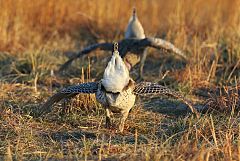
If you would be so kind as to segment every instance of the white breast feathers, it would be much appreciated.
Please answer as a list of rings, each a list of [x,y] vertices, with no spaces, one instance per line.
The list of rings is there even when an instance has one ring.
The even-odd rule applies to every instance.
[[[132,16],[129,21],[125,34],[125,38],[131,38],[144,39],[145,37],[144,30],[140,22],[137,17],[136,13],[134,12]]]
[[[102,81],[102,83],[105,89],[109,92],[115,92],[113,93],[121,92],[123,89],[129,82],[130,77],[129,76],[129,72],[125,64],[120,56],[118,51],[114,51],[112,57],[105,70],[104,73]]]

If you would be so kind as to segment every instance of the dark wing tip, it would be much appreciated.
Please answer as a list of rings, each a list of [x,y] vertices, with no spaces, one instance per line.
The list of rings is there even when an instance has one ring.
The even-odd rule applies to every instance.
[[[83,50],[76,52],[76,54],[66,62],[62,65],[58,71],[61,73],[62,72],[67,68],[68,68],[69,64],[70,66],[71,64],[75,59],[80,58],[80,57],[89,53],[92,51],[97,50],[97,49],[111,51],[113,46],[112,47],[112,43],[95,43],[97,44],[90,45],[83,49]]]

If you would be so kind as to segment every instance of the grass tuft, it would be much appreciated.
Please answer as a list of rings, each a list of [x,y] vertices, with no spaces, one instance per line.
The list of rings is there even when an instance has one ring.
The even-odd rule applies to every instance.
[[[207,1],[199,0],[170,0],[132,1],[126,0],[120,1],[94,0],[90,1],[80,0],[40,0],[9,0],[0,2],[0,131],[0,160],[162,160],[240,160],[239,112],[240,100],[239,94],[240,68],[240,33],[239,29],[240,6],[238,0],[211,0]],[[127,119],[124,134],[117,133],[112,129],[104,129],[105,111],[97,102],[93,95],[80,95],[70,101],[63,101],[55,105],[50,113],[41,118],[35,117],[41,104],[50,96],[60,89],[68,85],[91,81],[97,81],[102,77],[103,71],[109,59],[110,53],[97,51],[74,62],[72,66],[62,76],[55,72],[71,55],[71,51],[79,50],[92,43],[117,41],[122,38],[134,5],[137,9],[137,14],[145,30],[146,35],[159,37],[170,41],[185,52],[189,58],[186,62],[170,54],[166,55],[157,50],[148,49],[149,53],[144,69],[144,74],[147,81],[159,82],[181,92],[193,101],[194,105],[201,108],[208,107],[198,120],[187,111],[187,107],[178,101],[159,98],[139,98]],[[131,76],[136,77],[137,69],[132,69]],[[113,123],[119,122],[117,116]]]

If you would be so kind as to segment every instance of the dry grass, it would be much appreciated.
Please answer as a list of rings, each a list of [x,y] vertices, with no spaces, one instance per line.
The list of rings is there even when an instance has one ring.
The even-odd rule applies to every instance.
[[[41,160],[60,159],[85,160],[89,159],[98,160],[104,159],[117,160],[240,160],[239,117],[240,45],[240,4],[238,0],[227,1],[223,0],[176,0],[166,1],[162,0],[122,1],[93,0],[89,1],[81,0],[23,0],[0,0],[0,120],[0,160]],[[127,23],[133,6],[136,6],[140,20],[144,26],[146,34],[150,36],[157,36],[169,40],[186,52],[189,58],[187,63],[168,55],[162,55],[157,51],[151,50],[145,66],[145,74],[147,79],[165,84],[172,88],[176,88],[185,94],[197,104],[203,104],[212,109],[203,114],[201,118],[197,119],[185,112],[185,107],[179,102],[172,100],[146,99],[143,107],[142,101],[138,100],[127,121],[124,136],[104,128],[104,111],[96,102],[93,96],[82,95],[67,105],[63,102],[55,106],[54,111],[42,118],[36,118],[37,109],[42,102],[55,91],[66,85],[87,81],[93,81],[100,78],[108,59],[103,52],[94,53],[92,57],[88,59],[84,58],[74,63],[65,76],[58,76],[53,72],[67,59],[63,52],[68,50],[73,51],[95,42],[118,40],[122,38]],[[136,72],[134,69],[131,73],[134,77]],[[164,73],[168,73],[162,80]]]
[[[132,10],[132,6],[136,6],[138,10],[138,14],[148,35],[166,35],[168,39],[175,39],[177,45],[182,45],[179,47],[187,48],[190,43],[190,49],[194,49],[194,36],[196,36],[196,40],[201,42],[205,41],[210,44],[218,42],[218,39],[223,36],[230,38],[238,37],[239,29],[239,1],[212,0],[205,2],[201,0],[191,1],[172,0],[168,2],[156,0],[135,2],[126,0],[120,1],[92,0],[94,1],[74,0],[67,1],[61,0],[45,0],[41,1],[33,0],[28,0],[24,2],[21,0],[11,0],[7,1],[1,1],[0,25],[0,38],[1,50],[11,51],[26,50],[30,48],[34,49],[50,45],[51,49],[71,49],[74,38],[89,41],[94,41],[102,39],[111,41],[115,38],[123,37],[122,34],[125,28]]]

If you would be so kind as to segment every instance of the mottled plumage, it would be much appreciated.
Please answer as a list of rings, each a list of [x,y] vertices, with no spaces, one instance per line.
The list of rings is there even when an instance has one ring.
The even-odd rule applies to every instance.
[[[65,88],[60,92],[63,93],[67,93],[65,94],[74,93],[95,93],[97,91],[98,87],[98,83],[94,82],[90,82],[86,83],[83,83],[78,85],[74,85],[67,88]]]
[[[114,87],[118,88],[118,84],[113,84],[111,79],[114,78],[112,75],[111,78],[106,80],[110,80],[110,83],[107,82],[103,83],[103,79],[98,82],[93,82],[85,83],[77,85],[70,86],[61,90],[50,98],[46,103],[41,106],[40,111],[40,115],[50,111],[52,105],[57,102],[64,98],[68,98],[73,97],[80,93],[95,93],[97,101],[105,107],[106,111],[106,127],[111,127],[111,112],[121,113],[121,118],[119,126],[119,131],[122,132],[124,128],[124,124],[130,110],[134,105],[136,96],[139,95],[152,95],[152,94],[173,96],[174,97],[182,100],[189,106],[193,113],[197,113],[195,109],[191,105],[188,101],[186,101],[182,95],[164,86],[159,85],[155,83],[146,82],[142,82],[137,85],[130,77],[128,72],[123,74],[127,75],[126,79],[128,80],[127,84],[119,91],[119,89],[116,91]],[[123,71],[124,67],[119,68],[119,66],[125,66],[121,58],[116,51],[116,48],[112,56],[120,60],[115,62],[115,59],[111,59],[109,63],[112,66],[110,71],[115,73],[115,79],[119,73],[118,70]],[[110,88],[105,88],[110,85],[113,86]],[[115,81],[120,83],[118,79],[114,80]]]
[[[119,41],[119,52],[121,57],[128,61],[129,57],[125,57],[129,52],[133,53],[138,56],[140,59],[139,75],[141,79],[143,76],[143,69],[144,65],[147,55],[147,48],[150,47],[154,48],[159,49],[165,52],[170,52],[175,54],[185,59],[187,59],[187,58],[183,51],[182,51],[169,42],[159,38],[150,37],[146,37],[144,31],[144,30],[138,18],[137,17],[136,9],[134,7],[132,16],[131,16],[125,32],[125,36],[123,40]],[[101,50],[109,51],[113,51],[112,43],[98,43],[89,46],[78,52],[76,54],[60,67],[59,72],[61,72],[67,68],[74,60],[83,56],[93,51],[98,49]],[[131,64],[134,66],[136,63]]]

